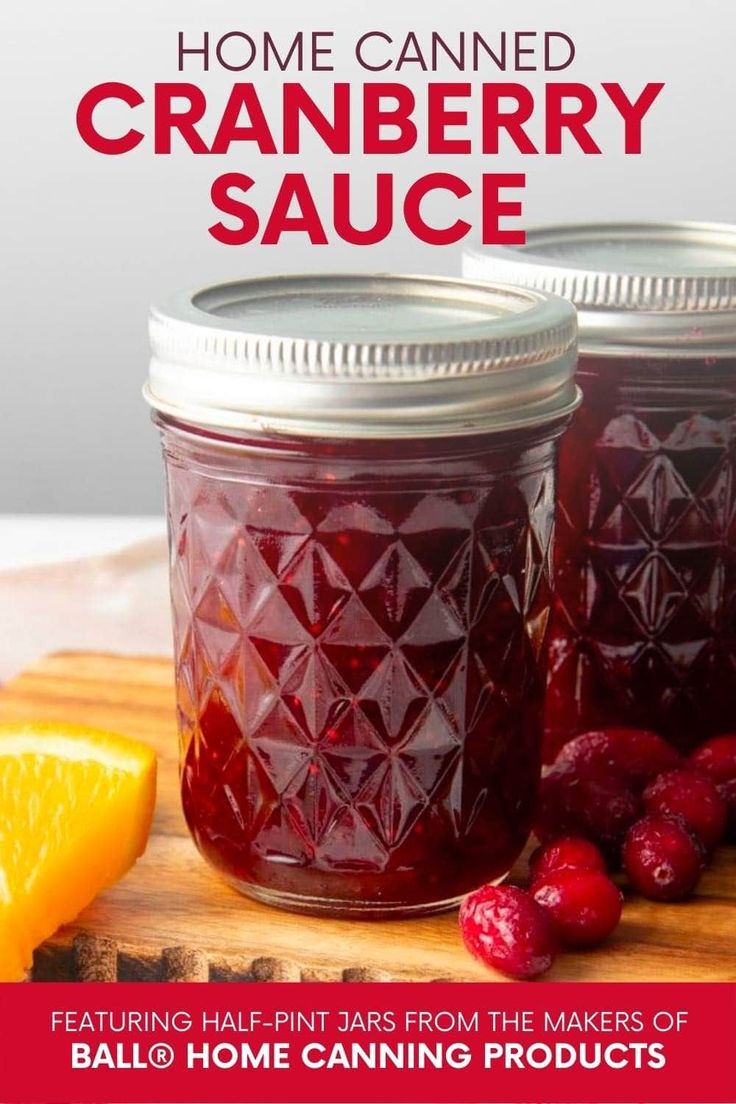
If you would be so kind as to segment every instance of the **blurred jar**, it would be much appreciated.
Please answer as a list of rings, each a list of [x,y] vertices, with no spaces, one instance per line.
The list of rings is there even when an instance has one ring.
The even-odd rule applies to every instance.
[[[553,226],[529,233],[525,247],[495,252],[470,252],[463,269],[468,277],[506,280],[566,295],[579,310],[580,356],[577,379],[585,397],[561,448],[553,613],[546,709],[546,759],[575,733],[608,725],[642,726],[658,731],[683,750],[736,726],[736,242],[734,226],[675,224]]]

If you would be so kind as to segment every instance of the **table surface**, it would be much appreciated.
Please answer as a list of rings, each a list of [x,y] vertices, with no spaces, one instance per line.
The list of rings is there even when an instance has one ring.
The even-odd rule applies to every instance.
[[[455,913],[412,920],[373,922],[296,916],[250,901],[225,884],[197,854],[184,823],[179,802],[178,760],[172,663],[163,659],[81,654],[48,656],[0,691],[0,720],[64,719],[119,731],[155,746],[160,761],[156,819],[145,857],[116,885],[104,893],[67,928],[61,930],[37,956],[34,977],[43,980],[317,980],[430,980],[504,981],[470,957],[461,943]],[[605,945],[596,951],[560,954],[548,978],[555,981],[735,981],[736,847],[721,848],[692,900],[669,905],[656,904],[627,891],[622,923]],[[514,874],[524,879],[528,863],[522,857]]]

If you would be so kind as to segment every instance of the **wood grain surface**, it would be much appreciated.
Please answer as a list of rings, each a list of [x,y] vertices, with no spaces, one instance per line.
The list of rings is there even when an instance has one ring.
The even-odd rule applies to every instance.
[[[163,659],[65,653],[46,658],[0,690],[0,720],[59,719],[110,728],[152,744],[160,755],[157,817],[146,855],[118,885],[101,895],[70,927],[64,929],[37,953],[33,974],[35,980],[343,980],[505,980],[469,958],[459,939],[455,914],[407,921],[375,922],[341,921],[295,916],[252,902],[221,882],[200,858],[187,833],[179,807],[172,664]],[[736,847],[721,850],[703,879],[697,897],[687,903],[661,905],[628,895],[621,925],[609,943],[594,952],[561,955],[548,977],[553,980],[736,980]]]

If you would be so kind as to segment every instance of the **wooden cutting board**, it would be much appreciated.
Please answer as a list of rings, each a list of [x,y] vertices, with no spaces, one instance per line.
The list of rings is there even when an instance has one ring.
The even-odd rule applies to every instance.
[[[160,755],[157,817],[146,855],[118,885],[103,894],[69,927],[62,930],[37,953],[33,974],[35,980],[435,980],[504,980],[469,957],[458,938],[456,914],[408,921],[376,922],[339,921],[295,916],[254,903],[222,883],[200,858],[187,833],[179,807],[172,665],[164,659],[64,653],[48,657],[0,690],[0,720],[59,719],[110,728],[151,743]],[[557,980],[736,980],[736,848],[722,849],[704,878],[697,897],[688,903],[661,906],[633,896],[626,903],[622,923],[610,942],[595,952],[561,955],[548,977]]]

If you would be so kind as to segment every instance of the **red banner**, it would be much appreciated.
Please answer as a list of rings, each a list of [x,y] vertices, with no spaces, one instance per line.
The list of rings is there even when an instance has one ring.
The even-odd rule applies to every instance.
[[[299,984],[295,985],[90,985],[0,985],[0,1098],[4,1104],[130,1104],[134,1102],[342,1102],[520,1102],[623,1104],[732,1104],[736,1099],[733,1046],[736,1035],[736,987],[718,984],[374,985]]]

